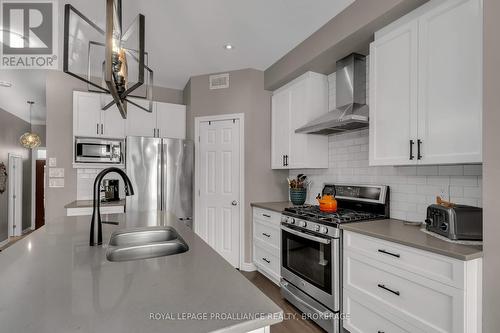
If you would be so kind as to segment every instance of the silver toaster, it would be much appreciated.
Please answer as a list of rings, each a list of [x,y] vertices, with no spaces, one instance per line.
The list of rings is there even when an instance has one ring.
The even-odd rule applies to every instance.
[[[482,208],[463,205],[456,205],[452,207],[446,207],[441,205],[433,204],[427,207],[426,229],[453,240],[482,240],[483,236],[482,219]]]

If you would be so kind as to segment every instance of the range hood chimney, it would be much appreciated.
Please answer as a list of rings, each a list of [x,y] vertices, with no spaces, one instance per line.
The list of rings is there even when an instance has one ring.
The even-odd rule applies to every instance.
[[[368,105],[366,105],[366,56],[354,53],[336,62],[336,109],[335,109],[320,117],[295,130],[296,133],[317,134],[326,135],[337,134],[349,131],[362,129],[368,127]]]

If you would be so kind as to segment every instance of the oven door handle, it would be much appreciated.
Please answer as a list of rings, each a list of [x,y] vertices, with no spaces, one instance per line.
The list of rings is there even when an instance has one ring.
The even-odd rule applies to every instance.
[[[303,238],[305,238],[314,241],[324,244],[330,244],[330,239],[328,239],[311,235],[303,232],[297,231],[293,229],[283,226],[281,226],[281,229],[287,232]]]
[[[326,318],[330,317],[332,313],[329,311],[321,311],[312,306],[294,294],[287,288],[289,284],[290,283],[286,282],[281,281],[280,283],[280,287],[286,290],[287,294],[291,296],[298,302],[306,307],[320,316],[320,318]]]

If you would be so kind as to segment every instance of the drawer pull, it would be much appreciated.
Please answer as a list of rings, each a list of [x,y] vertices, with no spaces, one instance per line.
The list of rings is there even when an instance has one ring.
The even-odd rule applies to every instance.
[[[400,258],[400,254],[397,254],[389,252],[383,249],[378,249],[378,252],[388,255],[395,257]]]
[[[263,236],[270,238],[271,236],[271,235],[266,233],[262,233]]]
[[[385,331],[382,331],[378,330],[378,333],[385,333]]]
[[[271,218],[271,216],[267,214],[262,214],[264,217]]]
[[[400,296],[400,292],[398,291],[393,290],[387,287],[383,284],[378,284],[378,287],[394,294],[398,296]]]
[[[266,258],[262,258],[262,260],[268,263],[269,265],[271,261]]]

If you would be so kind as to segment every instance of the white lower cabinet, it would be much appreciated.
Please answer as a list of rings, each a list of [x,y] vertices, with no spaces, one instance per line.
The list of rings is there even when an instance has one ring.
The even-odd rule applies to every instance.
[[[343,326],[351,332],[424,332],[477,333],[481,332],[481,315],[480,311],[481,297],[481,273],[482,259],[463,261],[362,235],[344,231],[343,283],[343,293],[344,313],[348,314]]]
[[[276,284],[279,284],[280,278],[280,256],[281,252],[280,247],[280,213],[259,208],[253,208],[253,261],[259,272],[260,272]]]

